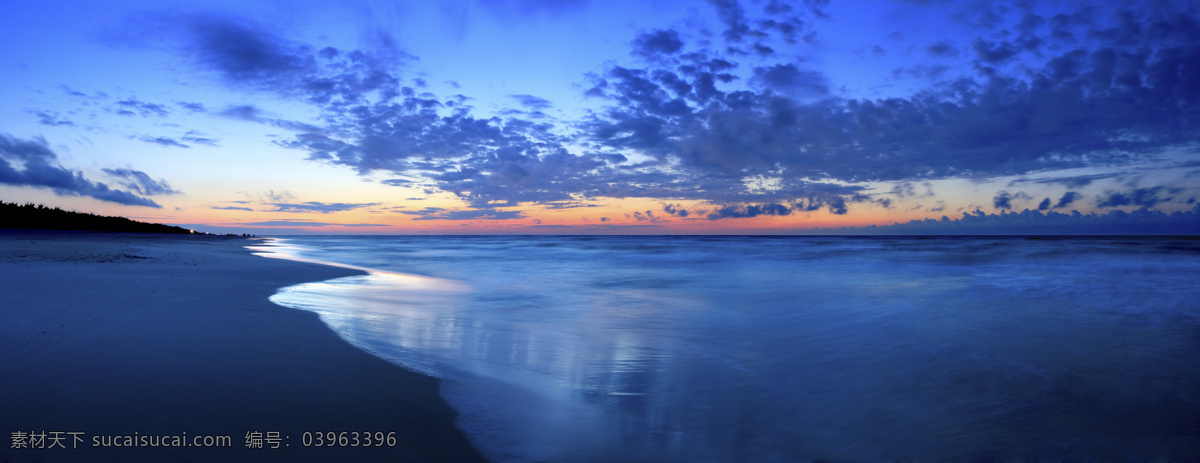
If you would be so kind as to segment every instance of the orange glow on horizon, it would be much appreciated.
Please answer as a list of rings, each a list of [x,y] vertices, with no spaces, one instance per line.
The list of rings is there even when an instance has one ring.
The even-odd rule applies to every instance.
[[[478,219],[459,220],[430,218],[400,212],[422,210],[411,206],[405,208],[383,205],[330,213],[219,209],[203,207],[181,211],[173,222],[224,229],[254,229],[261,233],[296,234],[772,234],[809,233],[816,229],[834,231],[839,228],[884,225],[916,219],[941,218],[942,213],[923,213],[919,211],[898,211],[871,204],[852,204],[845,215],[832,214],[828,209],[777,216],[762,215],[754,217],[711,220],[707,218],[713,207],[699,203],[671,203],[655,199],[635,198],[590,203],[588,207],[554,208],[539,205],[499,208],[493,213],[520,212],[524,217],[504,220]],[[691,211],[687,218],[665,212],[665,203]],[[444,208],[449,211],[472,210],[460,206]]]

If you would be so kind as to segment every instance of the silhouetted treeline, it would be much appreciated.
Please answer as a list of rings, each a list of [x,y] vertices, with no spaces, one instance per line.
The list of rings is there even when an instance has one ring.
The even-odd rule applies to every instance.
[[[52,208],[30,203],[22,205],[0,201],[0,229],[23,229],[70,230],[108,232],[169,233],[192,233],[192,231],[181,227],[135,221],[124,217],[100,216],[95,214],[66,211],[56,207]]]

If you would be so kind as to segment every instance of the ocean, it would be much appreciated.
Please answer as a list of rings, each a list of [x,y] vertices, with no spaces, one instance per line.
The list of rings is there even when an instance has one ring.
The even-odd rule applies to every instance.
[[[1200,240],[1180,238],[601,236],[296,236],[273,240],[255,249],[276,257],[333,263],[366,270],[371,274],[280,288],[270,300],[285,307],[312,311],[348,342],[393,363],[442,379],[442,395],[460,413],[459,425],[486,457],[496,462],[603,461],[695,462],[853,460],[1200,460]]]

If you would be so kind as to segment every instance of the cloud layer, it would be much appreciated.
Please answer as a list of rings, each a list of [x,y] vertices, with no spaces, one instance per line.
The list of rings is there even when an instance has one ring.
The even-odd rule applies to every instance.
[[[132,97],[107,98],[62,87],[73,98],[106,101],[108,113],[155,121],[179,115],[201,115],[270,126],[274,145],[298,151],[306,160],[346,167],[373,181],[455,196],[466,208],[433,207],[402,212],[419,220],[527,219],[526,207],[565,208],[624,198],[651,198],[664,208],[628,213],[630,223],[654,224],[672,219],[711,220],[789,216],[817,211],[842,216],[863,205],[887,208],[920,200],[908,183],[966,178],[982,185],[1004,177],[1006,189],[980,192],[979,205],[1003,212],[1030,206],[1045,214],[1083,204],[1104,209],[1177,205],[1193,194],[1171,184],[1112,186],[1138,167],[1200,143],[1200,15],[1194,5],[1166,3],[1143,9],[1134,4],[996,4],[981,8],[913,1],[901,7],[962,10],[950,16],[968,26],[972,36],[948,35],[899,48],[903,32],[856,52],[869,61],[908,52],[907,64],[891,73],[916,83],[904,96],[868,97],[851,91],[818,59],[836,46],[820,33],[833,19],[829,2],[709,0],[694,18],[638,30],[621,40],[628,53],[594,63],[593,72],[579,77],[576,95],[589,105],[577,112],[563,111],[569,103],[524,91],[500,94],[478,109],[472,94],[435,94],[430,83],[458,76],[430,76],[387,33],[377,31],[359,48],[321,46],[292,40],[267,23],[229,15],[180,11],[142,15],[124,35],[127,42],[162,43],[202,77],[253,98],[236,101],[145,101]],[[44,141],[5,138],[3,181],[157,208],[146,196],[177,193],[164,182],[128,168],[104,170],[129,191],[115,190],[56,165]],[[381,204],[278,201],[266,205],[272,212],[332,214]],[[555,15],[586,6],[581,2],[557,6],[538,1],[489,6],[488,15]],[[184,133],[132,137],[170,150],[218,143],[196,130]],[[312,117],[283,119],[259,108],[268,100],[301,104]],[[50,110],[29,110],[45,127],[70,127],[73,123]]]
[[[81,172],[68,169],[57,164],[57,156],[49,147],[48,143],[42,138],[24,140],[5,134],[0,134],[0,183],[18,186],[49,189],[59,196],[85,196],[104,201],[127,205],[161,208],[162,206],[152,200],[123,190],[113,189],[106,184],[87,179]],[[138,193],[149,194],[158,194],[164,188],[169,190],[165,183],[151,183],[141,184],[139,174],[149,180],[148,176],[139,171],[123,170],[127,174],[124,178],[136,177],[129,183]],[[147,193],[144,188],[148,188],[155,193]]]
[[[1144,207],[1132,212],[1113,210],[1103,214],[1082,214],[1075,210],[1070,213],[1046,212],[1026,209],[1020,212],[1003,212],[996,214],[987,214],[978,210],[972,213],[963,213],[962,218],[954,219],[943,216],[939,219],[923,219],[892,225],[843,228],[829,231],[839,233],[864,234],[927,235],[1146,235],[1193,235],[1200,227],[1200,204],[1190,209],[1169,214]]]

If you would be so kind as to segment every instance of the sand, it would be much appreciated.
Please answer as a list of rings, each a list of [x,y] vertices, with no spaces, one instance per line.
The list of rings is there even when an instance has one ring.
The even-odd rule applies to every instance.
[[[266,300],[278,287],[356,274],[351,270],[254,256],[242,247],[255,242],[240,238],[122,234],[0,232],[0,433],[0,461],[483,461],[454,424],[456,414],[438,394],[439,381],[401,368],[352,347],[327,328],[314,313],[280,307]],[[229,436],[229,448],[144,446],[166,437],[168,443],[185,434],[190,444],[199,436]],[[345,432],[345,440],[332,447],[314,447],[321,438],[311,433]],[[256,432],[280,440],[264,440],[264,448],[246,448]],[[365,433],[385,438],[382,446],[363,446]],[[97,447],[115,437],[138,447]],[[357,431],[359,447],[352,446]]]

